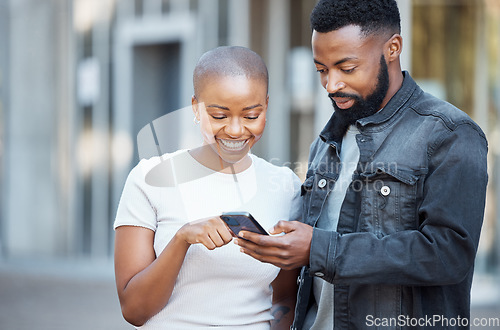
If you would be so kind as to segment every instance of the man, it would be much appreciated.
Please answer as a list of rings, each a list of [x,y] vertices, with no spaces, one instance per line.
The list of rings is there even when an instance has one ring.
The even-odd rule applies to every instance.
[[[487,142],[482,131],[466,114],[449,104],[423,92],[406,72],[401,72],[399,56],[402,50],[399,11],[395,0],[320,0],[311,14],[313,56],[322,84],[332,101],[335,111],[320,135],[311,146],[308,173],[302,188],[303,222],[279,222],[272,232],[286,232],[284,236],[266,237],[246,232],[242,235],[249,241],[237,240],[243,251],[257,259],[285,268],[303,266],[299,280],[300,285],[293,327],[297,329],[359,329],[370,328],[397,329],[432,328],[436,329],[469,328],[470,294],[474,261],[482,225],[487,181],[486,155]]]

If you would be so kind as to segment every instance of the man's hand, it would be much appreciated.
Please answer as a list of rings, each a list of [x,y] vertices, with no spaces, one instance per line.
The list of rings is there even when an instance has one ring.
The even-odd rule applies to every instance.
[[[234,242],[241,247],[241,251],[260,261],[272,264],[280,268],[288,270],[297,268],[309,264],[309,259],[310,247],[313,231],[313,227],[298,221],[279,221],[270,233],[273,234],[285,233],[285,235],[279,236],[270,236],[262,235],[246,231],[240,231],[239,235],[247,240],[237,239]]]

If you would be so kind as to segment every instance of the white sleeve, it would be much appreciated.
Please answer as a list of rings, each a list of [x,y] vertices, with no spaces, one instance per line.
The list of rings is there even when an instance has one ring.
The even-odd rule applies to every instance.
[[[140,169],[142,163],[139,163],[129,174],[127,179],[120,199],[114,224],[114,229],[120,226],[138,226],[150,229],[156,232],[157,224],[157,213],[155,208],[152,204],[149,196],[154,189],[154,188],[146,184],[145,180],[144,171]]]

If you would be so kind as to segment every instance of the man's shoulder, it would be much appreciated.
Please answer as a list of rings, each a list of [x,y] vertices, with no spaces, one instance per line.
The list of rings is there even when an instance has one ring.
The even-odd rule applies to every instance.
[[[465,124],[469,125],[480,133],[480,135],[484,135],[481,129],[468,114],[447,101],[440,99],[428,93],[424,92],[420,96],[410,107],[414,111],[422,117],[422,120],[438,120],[448,129],[452,131]]]
[[[319,136],[314,139],[314,140],[311,144],[310,149],[310,153],[316,152],[319,148],[323,147],[328,146],[328,143],[323,140],[320,136]]]

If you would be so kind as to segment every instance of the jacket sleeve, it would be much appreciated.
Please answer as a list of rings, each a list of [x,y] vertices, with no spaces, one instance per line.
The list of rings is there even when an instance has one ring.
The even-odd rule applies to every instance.
[[[406,230],[380,237],[371,232],[358,232],[345,234],[314,228],[310,254],[310,275],[319,276],[330,283],[343,284],[390,284],[427,286],[454,284],[462,281],[472,269],[478,244],[484,213],[487,179],[487,143],[481,131],[472,123],[463,123],[450,132],[428,150],[429,170],[424,178],[422,200],[418,207],[418,228],[414,230]]]

